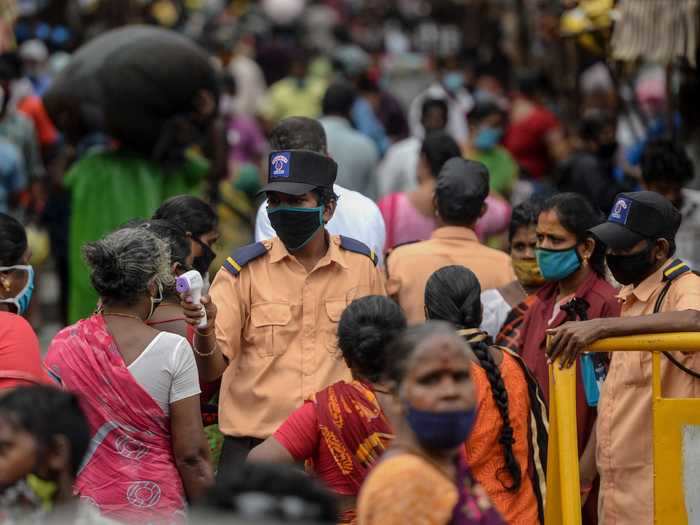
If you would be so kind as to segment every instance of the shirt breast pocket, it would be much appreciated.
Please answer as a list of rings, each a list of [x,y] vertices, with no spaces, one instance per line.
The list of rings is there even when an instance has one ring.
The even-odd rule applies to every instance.
[[[340,300],[329,300],[325,301],[325,319],[326,327],[323,332],[324,343],[327,351],[336,357],[341,358],[341,353],[338,347],[337,335],[338,325],[343,312],[347,305],[347,301],[338,299]]]
[[[250,319],[251,325],[249,342],[254,348],[255,353],[261,357],[270,357],[282,355],[291,341],[288,328],[291,321],[291,311],[289,303],[275,302],[252,304]]]
[[[640,387],[651,388],[651,353],[640,352],[638,353],[631,353],[624,363],[623,372],[624,374],[622,383],[626,386],[633,387]]]

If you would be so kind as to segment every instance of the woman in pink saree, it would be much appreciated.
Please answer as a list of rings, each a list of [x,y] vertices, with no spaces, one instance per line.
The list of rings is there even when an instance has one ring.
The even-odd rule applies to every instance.
[[[191,348],[185,339],[175,334],[156,331],[144,323],[152,314],[162,290],[171,281],[168,251],[164,243],[147,230],[136,228],[124,228],[84,248],[84,255],[91,268],[91,279],[102,300],[101,312],[64,329],[52,340],[45,362],[50,375],[65,388],[79,394],[90,425],[92,440],[75,483],[76,492],[97,506],[106,517],[129,523],[184,523],[186,500],[197,498],[212,481],[212,473],[208,458],[208,446],[203,432],[199,407],[199,387],[196,364]]]

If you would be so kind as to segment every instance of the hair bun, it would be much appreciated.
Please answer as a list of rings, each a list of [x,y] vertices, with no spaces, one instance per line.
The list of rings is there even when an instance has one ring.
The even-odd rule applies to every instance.
[[[118,255],[102,241],[98,241],[86,245],[83,250],[84,256],[89,265],[105,277],[119,273]]]
[[[99,241],[85,245],[83,252],[86,261],[91,269],[91,278],[93,285],[98,293],[102,295],[118,290],[122,283],[122,273],[118,254],[103,241]]]
[[[378,346],[382,345],[387,335],[382,327],[375,325],[363,325],[358,328],[357,335],[358,343],[356,351],[364,357],[371,357],[372,355],[377,353],[376,350]]]

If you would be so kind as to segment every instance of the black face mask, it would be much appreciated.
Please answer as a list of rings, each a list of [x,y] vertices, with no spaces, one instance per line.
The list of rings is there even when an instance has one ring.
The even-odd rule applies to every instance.
[[[272,226],[280,239],[281,239],[288,251],[292,252],[297,251],[304,247],[324,224],[323,216],[324,206],[320,206],[313,208],[286,207],[268,208],[267,212]]]
[[[205,243],[199,239],[193,236],[193,240],[201,246],[203,253],[202,255],[194,258],[192,266],[196,270],[204,277],[208,272],[209,268],[213,261],[216,257],[216,253]]]
[[[646,248],[640,252],[629,255],[606,255],[606,262],[614,278],[620,283],[624,285],[635,284],[639,283],[647,277],[653,268],[654,262],[649,258],[653,247],[652,243],[648,243]]]

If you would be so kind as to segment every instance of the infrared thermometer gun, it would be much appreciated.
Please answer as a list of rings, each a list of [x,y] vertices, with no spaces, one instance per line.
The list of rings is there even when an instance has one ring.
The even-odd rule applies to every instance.
[[[201,305],[201,299],[204,282],[200,273],[195,270],[191,270],[179,276],[176,280],[176,291],[186,297],[191,298],[193,304]],[[202,328],[206,326],[207,322],[206,312],[203,310],[204,315],[200,321],[197,327]]]

